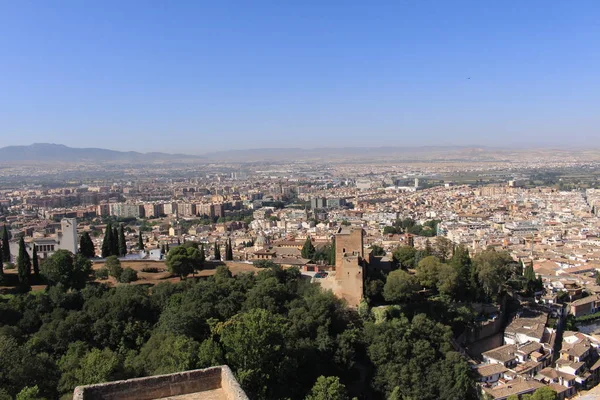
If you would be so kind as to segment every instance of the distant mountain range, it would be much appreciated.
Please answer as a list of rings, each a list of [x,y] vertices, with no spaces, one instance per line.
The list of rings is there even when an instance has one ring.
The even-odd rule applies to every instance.
[[[600,150],[592,149],[546,148],[508,148],[477,146],[464,146],[368,147],[311,148],[270,148],[220,151],[200,155],[171,154],[157,152],[145,153],[130,151],[125,152],[98,148],[74,148],[59,144],[38,143],[26,146],[11,146],[0,148],[0,163],[86,163],[123,162],[146,163],[177,161],[207,163],[220,162],[275,162],[302,161],[309,162],[322,161],[345,162],[382,161],[392,162],[415,161],[505,161],[511,159],[527,157],[535,157],[544,159],[548,156],[570,158],[574,156],[588,160],[600,160]]]
[[[171,154],[155,152],[149,153],[143,153],[131,151],[126,152],[97,148],[74,148],[59,144],[39,143],[25,146],[11,146],[0,148],[0,163],[5,162],[40,162],[44,163],[51,162],[101,162],[116,161],[125,162],[162,161],[160,160],[171,161],[185,159],[198,159],[201,157],[178,154]]]
[[[11,146],[0,148],[0,162],[20,163],[89,162],[97,163],[108,162],[154,162],[159,161],[216,162],[220,161],[231,162],[290,161],[337,160],[373,160],[385,158],[410,159],[455,158],[475,158],[492,154],[489,150],[481,147],[439,146],[405,147],[368,147],[322,148],[271,148],[221,151],[209,153],[202,156],[153,152],[149,153],[144,153],[132,151],[118,151],[99,148],[74,148],[59,144],[37,143],[31,145],[21,146]]]

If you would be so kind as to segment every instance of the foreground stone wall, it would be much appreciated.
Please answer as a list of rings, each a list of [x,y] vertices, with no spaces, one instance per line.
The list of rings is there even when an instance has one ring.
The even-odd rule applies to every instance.
[[[220,366],[205,369],[188,371],[172,374],[155,376],[77,387],[74,392],[73,400],[149,400],[172,396],[194,393],[217,389],[222,389],[228,400],[248,400],[228,366]]]

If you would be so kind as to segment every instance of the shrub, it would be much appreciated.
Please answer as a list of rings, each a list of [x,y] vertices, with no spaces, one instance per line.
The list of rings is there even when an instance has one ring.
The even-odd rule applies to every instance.
[[[121,275],[123,273],[123,269],[121,265],[120,261],[117,256],[111,256],[106,259],[105,263],[105,267],[109,270],[109,274],[115,278],[119,281],[120,281]]]
[[[278,265],[273,262],[269,260],[255,260],[253,263],[254,267],[259,268],[270,268],[275,267]]]
[[[104,280],[108,279],[109,273],[109,272],[108,268],[105,267],[95,271],[95,277],[100,280]]]
[[[138,280],[137,272],[128,266],[127,268],[125,268],[121,274],[119,281],[119,282],[124,283],[129,283]]]
[[[144,269],[143,267],[141,271],[147,273],[157,273],[162,272],[162,270],[156,267],[145,267]]]

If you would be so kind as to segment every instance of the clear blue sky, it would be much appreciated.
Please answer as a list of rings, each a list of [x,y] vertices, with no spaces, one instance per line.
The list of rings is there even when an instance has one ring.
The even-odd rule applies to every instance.
[[[131,0],[49,1],[0,0],[0,146],[41,142],[60,143],[76,147],[94,146],[124,150],[188,152],[198,154],[215,150],[272,147],[310,147],[402,145],[569,145],[598,144],[600,133],[600,1],[370,1],[135,1]]]

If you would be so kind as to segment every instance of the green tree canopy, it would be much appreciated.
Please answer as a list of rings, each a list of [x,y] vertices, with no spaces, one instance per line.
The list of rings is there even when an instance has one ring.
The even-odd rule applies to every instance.
[[[306,400],[347,400],[348,398],[345,386],[340,381],[338,377],[332,376],[327,377],[323,376],[320,376],[315,383],[310,393],[306,398]]]
[[[555,400],[559,397],[557,397],[557,392],[553,390],[549,387],[545,386],[538,389],[531,395],[531,400]]]
[[[61,388],[65,393],[71,393],[75,386],[99,383],[115,380],[117,380],[121,374],[121,362],[118,355],[109,349],[102,350],[95,348],[88,351],[81,351],[83,350],[80,344],[75,344],[77,348],[70,347],[69,350],[74,352],[69,352],[60,360],[59,365],[62,373],[61,382]]]
[[[109,275],[113,277],[118,281],[120,281],[121,276],[123,272],[123,268],[120,261],[116,255],[112,255],[108,257],[107,257],[105,261],[105,266],[108,270],[109,271]]]
[[[402,270],[396,270],[389,274],[383,290],[383,295],[386,301],[395,302],[403,302],[408,301],[414,297],[414,296],[420,288],[416,278],[412,275]]]
[[[22,390],[16,395],[15,400],[45,400],[44,398],[40,396],[40,393],[39,389],[37,385],[36,385],[32,387],[26,387]]]
[[[124,269],[119,279],[120,284],[121,283],[128,283],[133,282],[138,280],[138,275],[136,271],[129,267],[128,267]]]
[[[193,273],[201,264],[200,261],[200,251],[194,247],[179,246],[168,252],[166,263],[170,272],[178,276],[182,279]]]
[[[414,247],[408,246],[400,246],[393,252],[393,256],[394,260],[398,263],[400,267],[404,269],[413,268],[415,263],[415,256],[417,251]]]
[[[373,255],[374,256],[385,256],[386,253],[384,249],[381,247],[377,245],[372,245],[371,248],[371,252]]]
[[[63,288],[68,289],[72,288],[79,289],[83,288],[91,273],[91,262],[80,254],[75,256],[70,252],[62,249],[57,251],[43,261],[41,267],[41,273],[47,281],[49,286],[54,286],[60,284]]]
[[[133,366],[139,376],[145,376],[171,373],[188,370],[196,368],[199,348],[199,344],[191,338],[181,335],[177,335],[165,333],[154,333],[141,349],[139,354],[133,362]]]
[[[487,296],[493,298],[498,296],[504,289],[505,284],[512,274],[511,266],[514,262],[511,256],[505,251],[500,252],[493,250],[485,250],[474,258],[473,263],[477,273],[477,277],[481,284]]]
[[[436,288],[437,286],[439,276],[439,272],[442,266],[442,264],[438,258],[434,256],[429,256],[422,259],[418,264],[416,270],[416,277],[420,285],[427,288]]]
[[[250,398],[259,398],[268,397],[270,385],[280,379],[280,374],[285,373],[285,364],[287,360],[285,348],[285,322],[281,316],[259,309],[255,309],[245,313],[239,314],[222,327],[220,334],[222,346],[225,350],[227,363],[238,371],[237,375],[241,383],[246,389]]]

